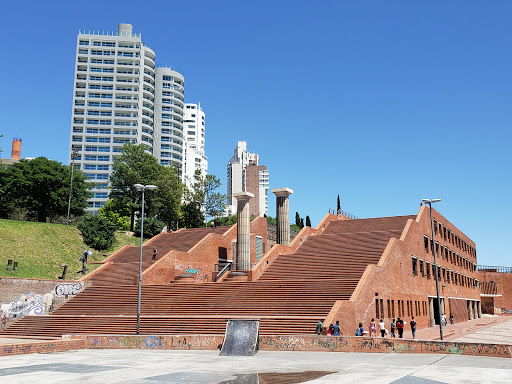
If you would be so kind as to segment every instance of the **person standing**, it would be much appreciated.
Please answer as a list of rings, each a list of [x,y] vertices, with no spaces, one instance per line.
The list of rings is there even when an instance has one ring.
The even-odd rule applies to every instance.
[[[336,324],[334,326],[334,331],[333,335],[336,336],[340,336],[340,330],[339,321],[336,321]]]
[[[414,319],[414,317],[413,315],[410,323],[413,339],[415,338],[416,328],[417,323],[416,322]]]
[[[153,251],[152,260],[152,262],[155,262],[156,261],[157,251],[155,248]]]
[[[395,319],[393,319],[391,323],[391,337],[394,338],[396,337],[395,332],[396,325],[395,323]]]
[[[316,326],[316,334],[319,335],[322,333],[323,323],[324,320],[323,319],[319,321]]]
[[[356,336],[363,336],[364,334],[363,324],[361,323],[359,323],[359,327],[356,330]]]
[[[454,324],[454,320],[453,315],[454,314],[450,313],[450,324],[453,325]]]
[[[374,318],[372,318],[370,324],[369,329],[370,327],[370,337],[376,336],[377,335],[376,330],[376,324],[374,320]]]
[[[398,331],[399,338],[403,338],[404,324],[401,318],[397,317],[396,327]]]
[[[386,331],[385,325],[382,318],[381,320],[380,318],[379,327],[381,333],[381,337],[385,337]]]

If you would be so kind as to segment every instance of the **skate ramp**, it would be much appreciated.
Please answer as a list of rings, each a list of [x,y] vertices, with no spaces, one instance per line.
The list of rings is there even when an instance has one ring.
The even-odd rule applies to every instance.
[[[220,354],[222,356],[251,356],[256,353],[258,345],[259,327],[260,321],[253,319],[245,319],[241,320],[228,320],[226,327],[225,335]]]

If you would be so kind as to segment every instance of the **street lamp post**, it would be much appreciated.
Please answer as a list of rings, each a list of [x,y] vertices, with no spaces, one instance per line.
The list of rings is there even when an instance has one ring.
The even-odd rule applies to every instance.
[[[440,340],[443,340],[442,319],[442,314],[440,298],[439,289],[438,266],[437,264],[436,251],[434,235],[434,229],[432,213],[432,203],[440,202],[442,199],[422,199],[423,203],[428,204],[430,209],[431,233],[432,231],[432,246],[434,257],[435,272],[436,290],[437,295],[438,309],[440,336]]]
[[[153,190],[158,188],[154,185],[147,185],[145,186],[141,184],[135,184],[134,186],[138,191],[142,191],[142,200],[141,223],[141,228],[140,251],[139,267],[138,284],[138,290],[137,313],[137,321],[136,334],[139,334],[140,330],[140,323],[141,301],[141,291],[142,269],[142,262],[143,240],[143,234],[144,212],[144,200],[145,190]]]
[[[66,224],[69,225],[70,215],[70,210],[72,194],[73,177],[74,169],[74,160],[79,157],[78,156],[78,148],[74,147],[72,150],[71,157],[72,162],[71,167],[71,174],[70,189],[68,203],[68,207]]]

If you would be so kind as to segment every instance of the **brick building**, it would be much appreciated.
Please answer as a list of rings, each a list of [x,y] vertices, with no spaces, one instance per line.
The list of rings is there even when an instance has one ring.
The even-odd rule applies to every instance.
[[[352,335],[359,321],[367,328],[371,318],[383,319],[388,329],[392,318],[402,317],[408,323],[413,315],[420,328],[435,326],[439,321],[439,308],[448,315],[452,313],[457,323],[481,316],[479,276],[475,243],[433,208],[435,232],[432,241],[429,209],[423,205],[417,215],[361,219],[351,219],[342,215],[327,214],[316,228],[304,227],[290,243],[276,244],[259,258],[258,241],[267,243],[266,220],[258,217],[250,224],[250,269],[229,271],[221,276],[217,266],[229,259],[235,260],[236,226],[230,228],[183,230],[174,234],[160,235],[147,243],[144,252],[142,303],[142,333],[149,332],[167,334],[223,334],[226,319],[240,317],[261,319],[260,335],[312,334],[319,319],[325,319],[324,324],[331,324],[339,319],[344,335]],[[128,334],[133,331],[136,303],[137,247],[129,247],[110,257],[103,266],[84,279],[94,284],[68,302],[53,315],[35,319],[25,318],[3,332],[12,335],[40,335],[55,336],[74,333],[111,333]],[[437,252],[440,303],[437,303],[433,249]],[[159,250],[157,263],[150,263],[153,246]]]
[[[478,277],[481,282],[481,294],[482,308],[483,312],[489,314],[512,315],[512,267],[486,266],[478,266]]]

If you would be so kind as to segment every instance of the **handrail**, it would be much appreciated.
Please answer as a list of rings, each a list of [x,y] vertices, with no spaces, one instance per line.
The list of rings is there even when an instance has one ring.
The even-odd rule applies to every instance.
[[[477,268],[478,271],[489,272],[512,273],[512,267],[494,266],[492,266],[478,265]]]
[[[217,274],[214,280],[215,282],[226,272],[231,269],[232,263],[233,262],[227,262],[223,269]],[[216,266],[218,265],[217,263]]]
[[[351,219],[360,219],[360,218],[350,213],[340,209],[340,210],[337,211],[331,208],[329,208],[329,213],[333,214],[334,215],[338,215],[340,214]]]

